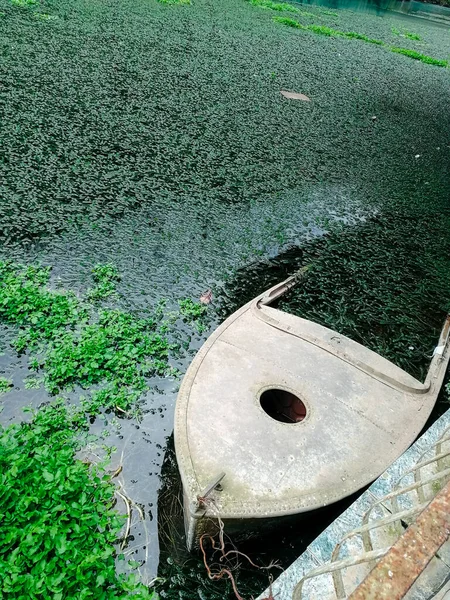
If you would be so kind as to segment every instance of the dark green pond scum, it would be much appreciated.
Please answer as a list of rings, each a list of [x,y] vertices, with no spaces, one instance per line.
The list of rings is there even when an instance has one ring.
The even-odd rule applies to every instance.
[[[193,0],[186,2],[139,0],[0,0],[0,474],[0,596],[39,598],[94,598],[146,597],[148,583],[163,599],[234,598],[230,580],[209,581],[200,557],[188,557],[183,550],[180,491],[171,436],[176,392],[191,358],[216,325],[245,302],[306,264],[311,266],[304,281],[279,302],[279,308],[329,326],[375,350],[419,378],[423,378],[449,303],[450,273],[449,149],[450,43],[448,29],[420,19],[269,0]],[[351,499],[302,525],[239,547],[261,567],[278,558],[284,568]],[[242,596],[247,600],[267,586],[269,572],[253,568],[242,558],[229,563]],[[279,90],[306,93],[311,102],[288,101]],[[442,391],[433,419],[447,407],[446,391]],[[212,289],[212,303],[204,307],[198,298]],[[61,578],[66,558],[72,566]],[[273,18],[293,20],[299,28]]]

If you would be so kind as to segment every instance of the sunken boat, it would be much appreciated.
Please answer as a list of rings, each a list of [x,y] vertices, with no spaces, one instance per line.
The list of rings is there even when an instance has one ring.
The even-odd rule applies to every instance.
[[[251,301],[231,315],[210,336],[192,361],[179,390],[175,418],[175,449],[183,486],[186,540],[189,550],[197,546],[202,535],[216,532],[219,525],[229,532],[261,529],[265,523],[273,523],[284,517],[317,510],[351,495],[374,480],[407,449],[423,428],[436,402],[449,359],[450,316],[445,322],[423,383],[373,351],[331,329],[274,308],[271,304],[301,279],[298,275],[289,278]]]

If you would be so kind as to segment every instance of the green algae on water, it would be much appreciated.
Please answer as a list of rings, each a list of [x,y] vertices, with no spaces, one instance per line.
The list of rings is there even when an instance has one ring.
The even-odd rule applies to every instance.
[[[408,57],[421,62],[441,67],[448,67],[448,61],[446,60],[435,59],[435,58],[422,54],[416,51],[403,48],[395,47],[391,47],[390,50],[395,53],[401,54]]]
[[[361,34],[354,32],[344,32],[341,34],[348,38],[353,39],[358,39],[366,42],[369,43],[382,46],[385,45],[383,41],[371,38],[363,34]]]
[[[427,64],[442,67],[448,67],[448,61],[434,58],[420,53],[416,51],[403,48],[393,47],[388,47],[383,41],[371,38],[365,35],[354,32],[346,32],[338,30],[325,26],[312,24],[308,25],[303,25],[294,19],[282,17],[273,17],[274,21],[293,28],[310,31],[318,35],[322,35],[328,37],[343,37],[351,39],[357,39],[372,44],[389,48],[392,52],[404,55]]]
[[[302,12],[298,8],[288,3],[284,2],[274,2],[271,0],[248,0],[252,6],[256,6],[260,8],[282,12]]]
[[[12,381],[4,377],[0,377],[0,395],[6,392],[13,386]]]
[[[157,0],[158,2],[162,4],[173,5],[189,5],[191,4],[191,0]]]

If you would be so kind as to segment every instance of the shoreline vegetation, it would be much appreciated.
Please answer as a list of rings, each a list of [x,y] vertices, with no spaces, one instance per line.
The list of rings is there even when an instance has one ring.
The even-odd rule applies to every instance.
[[[64,290],[55,290],[50,288],[51,268],[39,266],[25,266],[10,262],[0,262],[0,321],[15,328],[17,334],[12,344],[18,355],[26,353],[33,376],[25,380],[25,387],[44,387],[55,399],[36,409],[25,409],[31,418],[26,422],[0,427],[0,520],[0,590],[2,598],[47,598],[57,600],[70,597],[112,600],[132,597],[144,600],[157,597],[133,574],[116,574],[115,560],[126,560],[116,547],[126,520],[115,510],[116,490],[112,474],[107,471],[109,449],[105,447],[106,459],[98,465],[82,461],[76,457],[89,438],[89,421],[107,411],[122,416],[139,411],[139,400],[148,389],[146,379],[153,375],[175,375],[176,371],[169,363],[170,354],[180,352],[180,346],[169,342],[169,329],[178,317],[200,330],[206,329],[206,307],[189,299],[180,300],[180,311],[166,315],[162,303],[146,319],[115,309],[102,308],[101,303],[115,294],[120,275],[113,265],[97,265],[93,270],[94,287],[81,297]],[[63,392],[82,387],[83,392],[77,404],[69,402]],[[1,399],[10,390],[13,383],[3,376],[0,380]],[[120,548],[127,546],[126,532]],[[134,561],[129,561],[129,568],[136,568]]]

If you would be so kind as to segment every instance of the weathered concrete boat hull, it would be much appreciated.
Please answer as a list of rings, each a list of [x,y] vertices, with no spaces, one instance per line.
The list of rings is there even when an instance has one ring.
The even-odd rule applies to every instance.
[[[412,443],[423,427],[435,403],[449,358],[449,320],[444,328],[425,383],[421,383],[382,357],[336,332],[306,320],[276,310],[267,305],[296,282],[291,278],[246,305],[226,320],[207,340],[189,367],[178,395],[175,419],[175,448],[186,498],[185,509],[188,547],[193,547],[201,534],[209,530],[209,521],[222,520],[229,527],[255,519],[260,520],[312,511],[342,499],[370,483]]]

